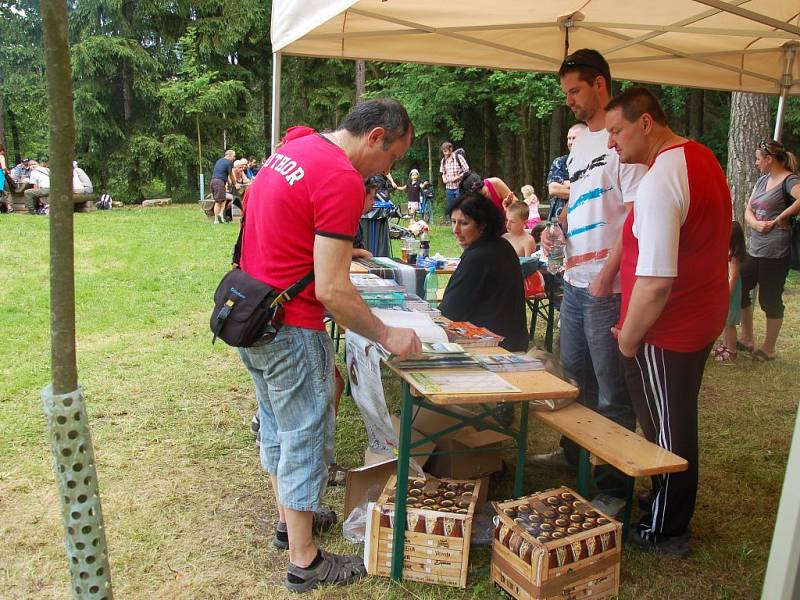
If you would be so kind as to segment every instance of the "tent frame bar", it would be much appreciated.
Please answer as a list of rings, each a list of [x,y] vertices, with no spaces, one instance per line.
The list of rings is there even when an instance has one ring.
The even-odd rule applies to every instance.
[[[270,147],[272,152],[276,151],[280,135],[281,92],[282,56],[282,52],[273,52],[272,84],[271,97],[272,106],[271,123],[271,142]]]
[[[786,99],[789,89],[793,86],[792,70],[800,42],[788,42],[784,47],[784,71],[781,83],[781,90],[777,109],[776,120],[773,139],[777,141],[781,139],[785,113]]]

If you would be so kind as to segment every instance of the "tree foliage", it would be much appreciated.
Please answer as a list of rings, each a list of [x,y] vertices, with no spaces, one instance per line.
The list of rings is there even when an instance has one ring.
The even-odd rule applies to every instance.
[[[212,0],[69,0],[76,128],[76,156],[102,189],[130,202],[161,191],[178,198],[197,197],[198,168],[206,173],[228,145],[242,155],[264,156],[269,147],[272,54],[269,39],[269,1],[242,0],[237,3]],[[400,181],[412,166],[437,176],[439,144],[446,139],[466,149],[470,164],[484,174],[500,176],[514,189],[527,182],[543,191],[550,160],[564,151],[565,132],[573,117],[563,110],[563,94],[554,75],[396,63],[366,63],[366,97],[394,96],[407,107],[418,137],[405,157],[394,168]],[[45,91],[38,2],[0,0],[0,110],[10,151],[42,157],[47,153]],[[353,61],[284,57],[282,74],[281,129],[300,123],[324,130],[334,128],[355,102],[355,70]],[[697,136],[726,164],[730,118],[730,93],[690,90],[673,86],[648,86],[658,94],[677,133]],[[800,100],[789,99],[783,140],[791,149],[800,146]]]

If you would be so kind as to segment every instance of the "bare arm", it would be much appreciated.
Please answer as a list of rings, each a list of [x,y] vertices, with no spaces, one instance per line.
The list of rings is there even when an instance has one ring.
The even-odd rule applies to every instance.
[[[401,357],[405,357],[421,350],[420,341],[413,330],[389,327],[372,314],[350,281],[349,270],[353,249],[350,241],[316,235],[314,246],[315,292],[317,298],[330,311],[337,323],[380,344],[389,351]]]
[[[635,356],[643,338],[661,314],[668,300],[673,283],[673,277],[660,277],[638,276],[634,284],[623,327],[618,336],[619,349],[624,356],[631,357]]]
[[[548,184],[548,194],[568,201],[570,189],[570,182],[567,180],[563,182],[552,182]]]
[[[746,224],[752,229],[762,233],[768,233],[774,226],[774,221],[761,221],[756,218],[751,207],[752,197],[747,204],[744,213],[744,219]]]
[[[602,269],[589,286],[588,291],[592,296],[601,297],[607,297],[611,295],[613,291],[613,284],[619,269],[622,253],[622,231],[621,231],[617,238]],[[626,209],[628,215],[633,207],[633,202],[629,202],[624,205]]]
[[[780,214],[775,220],[776,225],[780,227],[788,227],[790,218],[799,214],[800,214],[800,184],[795,184],[789,192],[790,195],[795,201]]]
[[[502,199],[503,208],[507,208],[513,202],[518,200],[512,190],[501,179],[494,177],[489,179],[498,194]]]

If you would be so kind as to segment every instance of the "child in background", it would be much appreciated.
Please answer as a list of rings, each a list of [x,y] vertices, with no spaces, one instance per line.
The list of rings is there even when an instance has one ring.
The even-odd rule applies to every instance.
[[[409,173],[409,179],[406,185],[398,188],[400,190],[405,190],[407,193],[407,215],[412,221],[416,220],[417,213],[420,209],[420,197],[422,186],[419,179],[420,175],[418,169],[412,169]]]
[[[739,222],[733,220],[729,249],[728,274],[730,299],[728,315],[723,333],[723,344],[714,350],[714,358],[720,362],[733,362],[737,356],[736,346],[737,336],[736,326],[740,323],[742,286],[740,275],[740,267],[747,254],[743,229]]]
[[[539,212],[539,200],[535,193],[534,188],[530,185],[524,185],[521,189],[523,200],[529,209],[529,217],[525,225],[525,229],[532,230],[541,220]]]
[[[528,220],[529,216],[529,208],[523,201],[515,201],[508,206],[506,210],[506,224],[507,232],[502,236],[511,243],[517,253],[518,256],[523,257],[531,256],[536,250],[536,243],[533,237],[525,231],[525,224]]]
[[[541,221],[535,225],[531,231],[531,234],[535,241],[537,246],[536,245],[537,251],[541,249],[541,238],[542,232],[546,229],[547,223],[543,221]]]

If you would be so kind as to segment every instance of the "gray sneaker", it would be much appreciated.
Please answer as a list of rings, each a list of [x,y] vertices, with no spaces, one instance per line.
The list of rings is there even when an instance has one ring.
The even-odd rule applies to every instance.
[[[563,448],[559,448],[552,452],[530,456],[525,460],[529,464],[545,467],[568,468],[573,468],[567,459]]]
[[[596,509],[604,513],[610,517],[616,517],[625,508],[625,499],[615,497],[602,493],[596,496],[591,502],[592,506]]]

